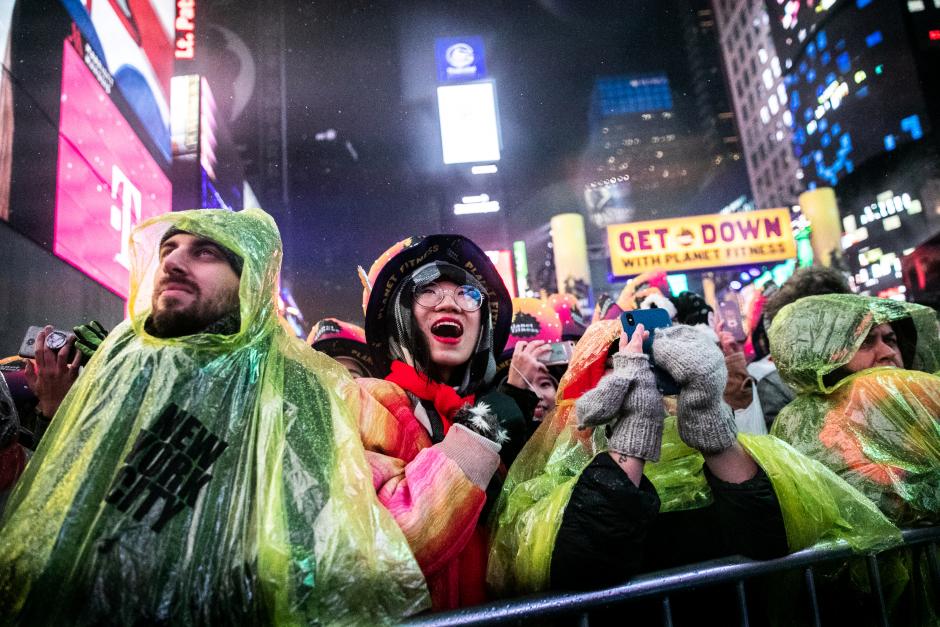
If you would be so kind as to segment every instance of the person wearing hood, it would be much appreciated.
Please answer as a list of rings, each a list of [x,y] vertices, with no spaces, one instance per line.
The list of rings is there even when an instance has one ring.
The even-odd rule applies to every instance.
[[[681,325],[657,330],[653,345],[657,364],[667,369],[680,385],[676,416],[667,417],[646,356],[636,342],[625,342],[619,320],[592,323],[579,343],[559,388],[556,408],[536,431],[511,468],[496,506],[488,567],[488,582],[498,596],[510,596],[556,589],[603,587],[623,582],[636,574],[737,553],[763,560],[812,546],[849,546],[862,552],[900,545],[901,534],[868,500],[822,466],[774,437],[736,433],[730,408],[722,402],[723,356],[717,346],[693,328]]]
[[[423,609],[430,603],[424,579],[400,529],[376,499],[365,455],[355,425],[362,406],[357,385],[337,363],[289,335],[278,322],[275,298],[282,246],[274,221],[263,211],[198,210],[170,213],[146,221],[133,231],[129,317],[106,337],[57,410],[54,420],[9,500],[0,537],[0,615],[21,624],[172,624],[388,623]]]
[[[482,250],[467,238],[456,235],[433,235],[404,239],[382,254],[367,274],[360,267],[366,335],[380,379],[358,379],[364,393],[380,403],[384,411],[363,416],[359,429],[373,469],[373,481],[380,500],[398,521],[426,577],[435,611],[469,605],[485,601],[486,535],[481,525],[489,486],[498,491],[498,482],[493,481],[501,462],[507,467],[525,439],[525,420],[513,399],[493,389],[496,359],[507,339],[511,314],[511,299],[496,269]]]
[[[770,353],[770,343],[767,333],[776,315],[783,307],[804,297],[828,294],[852,294],[851,290],[844,275],[838,269],[822,266],[809,266],[799,269],[783,283],[779,289],[771,288],[761,309],[756,315],[752,333],[752,345],[756,356],[748,366],[748,372],[755,381],[766,425],[770,429],[781,409],[795,398],[795,391],[783,381]]]
[[[940,345],[936,312],[925,306],[850,294],[808,296],[782,308],[775,316],[769,331],[771,354],[784,381],[798,392],[796,398],[779,412],[771,432],[827,466],[868,497],[894,522],[903,526],[940,523],[940,429]]]

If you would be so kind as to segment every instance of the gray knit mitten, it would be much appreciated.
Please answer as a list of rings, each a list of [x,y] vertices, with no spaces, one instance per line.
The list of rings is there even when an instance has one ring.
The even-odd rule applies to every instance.
[[[659,459],[665,413],[662,397],[658,390],[647,356],[641,353],[618,353],[614,355],[614,369],[612,373],[603,377],[596,387],[582,395],[576,402],[576,410],[579,428],[592,427],[615,421],[609,439],[609,450],[655,462]]]
[[[677,406],[677,420],[679,435],[686,444],[706,454],[718,453],[733,445],[736,439],[736,429],[733,411],[722,399],[727,379],[727,371],[723,355],[717,344],[699,331],[687,325],[676,325],[671,327],[655,329],[653,353],[656,364],[668,372],[680,387]]]

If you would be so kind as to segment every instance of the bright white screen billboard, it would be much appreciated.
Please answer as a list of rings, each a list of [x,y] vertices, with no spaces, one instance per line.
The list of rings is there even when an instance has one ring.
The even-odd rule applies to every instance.
[[[499,161],[500,157],[499,133],[495,101],[494,87],[492,81],[466,84],[441,86],[437,89],[444,164],[487,162]]]

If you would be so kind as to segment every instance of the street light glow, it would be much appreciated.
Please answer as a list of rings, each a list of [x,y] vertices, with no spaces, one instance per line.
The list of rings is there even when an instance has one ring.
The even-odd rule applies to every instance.
[[[485,202],[461,203],[454,203],[454,215],[462,215],[488,213],[498,212],[500,209],[500,204],[496,201],[489,201]]]

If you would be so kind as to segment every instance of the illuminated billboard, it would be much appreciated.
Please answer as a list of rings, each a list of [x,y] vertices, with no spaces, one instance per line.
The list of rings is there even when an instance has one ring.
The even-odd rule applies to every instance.
[[[12,168],[12,147],[14,119],[13,110],[13,97],[11,79],[5,69],[0,69],[0,220],[9,220],[9,211],[10,187]],[[9,39],[12,16],[15,4],[12,2],[0,3],[0,61],[5,67],[8,63],[7,54],[9,47]]]
[[[595,109],[595,113],[602,117],[672,110],[673,104],[670,86],[667,76],[660,74],[643,74],[641,75],[607,76],[596,79],[592,96],[592,105]]]
[[[926,110],[900,10],[891,0],[870,0],[866,2],[848,3],[819,26],[803,48],[785,79],[790,98],[788,106],[793,130],[793,147],[810,189],[818,185],[834,186],[872,157],[891,151],[905,143],[919,140],[929,132]]]
[[[128,242],[131,229],[139,222],[171,210],[172,191],[170,182],[72,46],[66,43],[64,47],[59,132],[55,218],[53,252],[123,298],[127,298],[129,282]]]
[[[500,140],[494,86],[491,81],[465,84],[440,86],[437,90],[443,152],[443,160],[445,164],[492,162],[500,160]]]
[[[86,56],[94,56],[111,77],[102,75],[98,78],[106,85],[112,80],[130,106],[167,163],[171,160],[170,143],[170,83],[173,74],[176,4],[173,0],[139,0],[135,1],[103,0],[60,0],[82,34],[86,45]]]
[[[516,288],[516,284],[512,261],[513,259],[512,252],[508,250],[489,250],[484,252],[489,258],[495,267],[502,279],[511,297],[515,298],[518,294]]]
[[[614,225],[608,227],[608,242],[613,276],[627,277],[651,270],[661,270],[670,272],[744,265],[757,265],[768,262],[784,260],[796,256],[796,247],[792,232],[789,209],[768,209],[734,214],[717,214]]]
[[[766,0],[766,7],[770,20],[770,28],[776,52],[784,68],[789,70],[795,58],[807,43],[812,41],[819,27],[845,4],[845,0]],[[863,0],[859,4],[868,4]]]
[[[175,46],[174,53],[176,59],[185,60],[194,58],[195,54],[195,0],[176,0],[176,15],[174,23],[175,29]]]
[[[438,81],[442,83],[480,80],[487,76],[484,47],[482,38],[475,36],[456,38],[440,38],[435,41],[435,52],[438,74]]]

